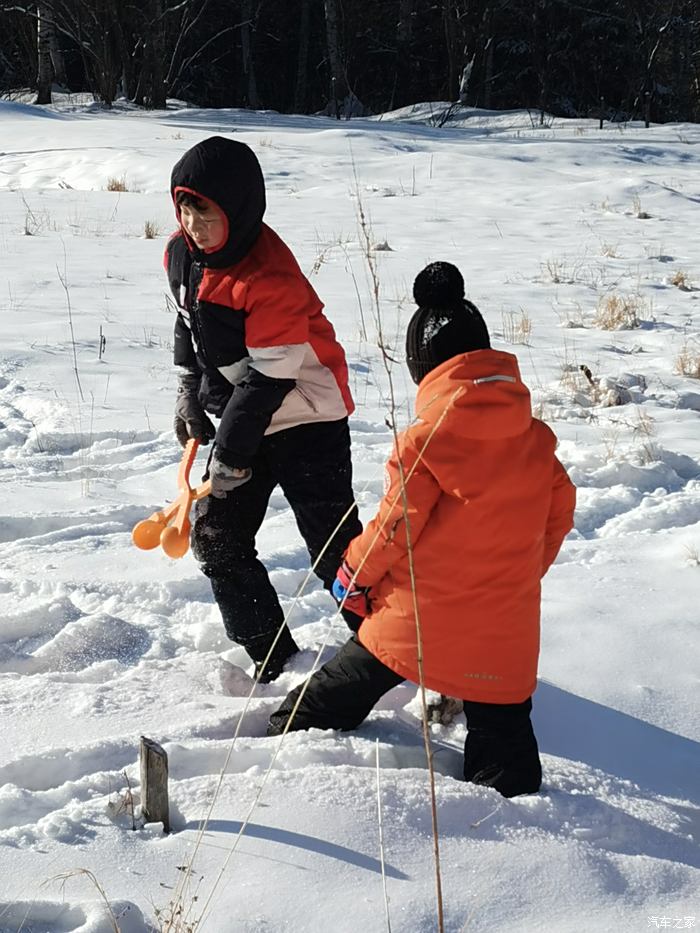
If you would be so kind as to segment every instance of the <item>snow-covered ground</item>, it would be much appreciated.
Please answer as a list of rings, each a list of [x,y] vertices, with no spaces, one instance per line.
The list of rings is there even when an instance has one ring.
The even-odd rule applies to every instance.
[[[268,222],[284,236],[312,280],[347,350],[358,411],[352,420],[356,487],[364,516],[371,516],[382,489],[382,466],[390,448],[388,393],[358,222],[358,197],[371,223],[379,271],[384,338],[400,358],[413,278],[428,260],[452,260],[464,271],[469,297],[482,309],[497,346],[517,353],[537,411],[560,435],[560,454],[579,490],[577,525],[544,584],[541,678],[534,714],[546,771],[542,794],[510,801],[459,780],[464,724],[434,727],[446,931],[623,931],[700,926],[700,732],[698,710],[700,567],[700,381],[690,375],[700,353],[700,126],[607,126],[559,119],[534,128],[528,113],[470,113],[441,128],[430,124],[437,104],[353,123],[237,111],[100,112],[75,102],[51,110],[0,102],[0,595],[0,931],[134,933],[166,924],[172,905],[183,900],[190,920],[215,933],[372,933],[387,930],[378,833],[376,755],[379,759],[389,918],[394,933],[426,933],[437,929],[427,774],[413,686],[399,686],[355,734],[299,733],[280,741],[264,737],[267,715],[320,656],[327,658],[348,635],[316,580],[305,583],[308,558],[281,493],[273,497],[259,546],[304,652],[277,682],[254,691],[243,652],[227,642],[207,585],[190,554],[178,562],[131,546],[130,528],[173,496],[179,451],[170,432],[175,380],[170,359],[172,324],[160,258],[174,219],[167,192],[170,168],[188,146],[212,133],[233,134],[257,150],[268,182]],[[136,749],[142,733],[163,743],[170,756],[173,833],[132,829],[127,802],[140,791]],[[401,364],[393,372],[404,424],[410,416],[412,388]],[[637,317],[629,329],[603,329],[604,315]],[[110,177],[124,180],[126,192],[106,191]],[[160,231],[155,239],[143,238],[146,220]]]

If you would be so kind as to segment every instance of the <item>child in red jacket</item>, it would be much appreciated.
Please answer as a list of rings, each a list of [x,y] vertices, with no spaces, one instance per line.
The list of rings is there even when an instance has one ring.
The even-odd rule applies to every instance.
[[[295,715],[290,715],[302,688],[295,688],[271,719],[270,733],[314,727],[347,729],[358,726],[384,693],[405,679],[463,700],[468,724],[464,771],[465,779],[494,787],[507,797],[540,789],[541,767],[530,715],[539,651],[540,583],[573,523],[575,491],[555,453],[556,437],[544,423],[532,417],[529,392],[521,380],[515,356],[491,349],[487,328],[477,309],[464,299],[464,283],[458,270],[448,263],[434,263],[418,274],[413,293],[420,307],[407,327],[407,364],[418,389],[415,423],[401,435],[388,467],[388,488],[374,520],[350,544],[333,591],[344,606],[366,616],[358,632],[330,662],[312,676]]]
[[[180,228],[167,244],[165,264],[178,312],[175,326],[174,359],[180,376],[174,428],[182,446],[191,438],[215,441],[208,468],[213,494],[197,503],[192,538],[193,553],[209,578],[228,636],[246,649],[262,682],[274,679],[297,648],[263,564],[258,558],[254,540],[264,518],[273,489],[279,484],[288,500],[318,576],[330,590],[346,544],[362,530],[353,498],[348,417],[353,407],[344,352],[316,294],[286,244],[263,220],[266,204],[263,174],[254,152],[242,142],[210,136],[187,151],[172,171],[171,192]],[[347,609],[343,615],[352,629],[360,623]],[[208,415],[221,418],[216,428]]]

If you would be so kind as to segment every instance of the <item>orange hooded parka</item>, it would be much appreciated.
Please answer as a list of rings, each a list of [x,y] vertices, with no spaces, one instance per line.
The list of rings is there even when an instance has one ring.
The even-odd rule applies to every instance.
[[[376,516],[350,545],[346,557],[360,586],[370,587],[372,610],[359,629],[360,642],[393,671],[417,683],[419,679],[416,608],[421,629],[423,680],[427,688],[467,700],[503,704],[524,702],[535,690],[539,649],[540,582],[573,524],[576,491],[555,454],[556,437],[544,423],[532,417],[529,391],[522,381],[514,355],[487,349],[454,356],[429,373],[418,386],[416,422],[402,434],[387,467],[388,488]]]

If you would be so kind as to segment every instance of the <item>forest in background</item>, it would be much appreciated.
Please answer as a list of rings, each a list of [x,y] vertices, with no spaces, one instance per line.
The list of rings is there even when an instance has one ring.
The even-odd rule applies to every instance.
[[[590,0],[580,3],[553,0],[227,0],[47,0],[41,3],[0,0],[0,96],[10,97],[20,89],[35,89],[37,103],[50,103],[53,87],[92,92],[107,108],[120,98],[145,107],[162,108],[171,96],[204,107],[244,107],[294,113],[324,113],[341,118],[384,112],[420,101],[449,101],[489,109],[529,108],[545,115],[603,117],[609,120],[696,121],[700,120],[700,5],[694,0]]]

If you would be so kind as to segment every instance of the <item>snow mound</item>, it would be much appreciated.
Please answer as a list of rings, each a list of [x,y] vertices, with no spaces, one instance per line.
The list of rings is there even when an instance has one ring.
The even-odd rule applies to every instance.
[[[35,105],[12,101],[4,101],[0,100],[0,119],[25,119],[29,120],[44,119],[51,119],[58,120],[65,119],[62,114],[44,107]]]
[[[116,660],[124,664],[135,664],[151,647],[151,637],[145,628],[137,626],[103,612],[98,612],[69,623],[33,655],[54,670],[79,670],[101,661]]]

